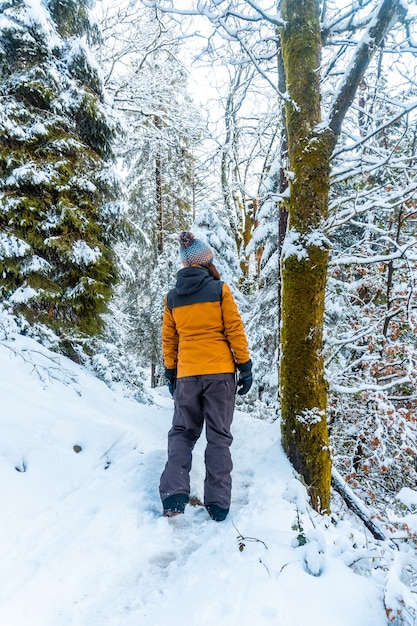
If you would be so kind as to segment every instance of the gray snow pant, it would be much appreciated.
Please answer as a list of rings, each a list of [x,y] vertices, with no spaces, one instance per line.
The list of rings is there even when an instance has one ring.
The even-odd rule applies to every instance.
[[[161,500],[176,494],[190,494],[190,473],[192,462],[192,451],[201,434],[205,422],[207,443],[205,451],[205,461],[206,473],[204,485],[204,504],[215,504],[224,509],[229,509],[231,497],[231,478],[232,464],[230,448],[233,439],[230,430],[234,412],[236,384],[234,373],[203,375],[178,378],[174,397],[174,413],[172,426],[168,434],[168,459],[160,480],[160,492]]]

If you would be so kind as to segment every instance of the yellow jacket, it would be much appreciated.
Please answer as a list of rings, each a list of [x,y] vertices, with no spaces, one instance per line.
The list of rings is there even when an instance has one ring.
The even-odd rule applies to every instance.
[[[165,368],[176,369],[178,378],[194,375],[235,372],[236,364],[246,363],[250,358],[247,341],[242,321],[232,294],[228,285],[213,278],[205,267],[193,266],[178,271],[176,287],[165,296],[162,335],[162,345]]]

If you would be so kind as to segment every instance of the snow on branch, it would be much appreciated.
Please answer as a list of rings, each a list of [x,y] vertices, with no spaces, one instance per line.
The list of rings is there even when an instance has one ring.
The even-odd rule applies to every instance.
[[[401,111],[392,117],[383,124],[374,130],[370,132],[363,137],[361,139],[350,145],[344,146],[339,150],[331,155],[333,159],[346,152],[355,150],[361,146],[369,141],[370,139],[391,126],[397,122],[403,117],[414,110],[417,106],[417,100],[416,100],[403,107]]]
[[[40,381],[45,385],[55,380],[67,385],[74,385],[74,390],[81,395],[75,386],[79,383],[77,374],[64,366],[62,357],[51,352],[41,346],[37,349],[30,347],[24,346],[17,348],[13,346],[14,336],[10,339],[2,340],[1,347],[7,349],[15,357],[21,358],[28,367],[38,376]]]
[[[278,27],[284,27],[285,23],[280,14],[275,15],[277,16],[272,16],[268,14],[256,3],[252,0],[246,0],[247,4],[248,4],[253,8],[265,19],[271,23]]]
[[[26,255],[30,249],[29,244],[21,239],[11,234],[4,233],[0,233],[0,260],[3,260],[7,258],[22,257]]]
[[[173,14],[187,16],[201,16],[209,21],[214,31],[219,33],[222,38],[237,42],[257,71],[282,100],[288,101],[288,95],[280,91],[275,80],[270,78],[267,71],[263,70],[260,63],[261,59],[257,58],[252,44],[244,40],[244,34],[251,32],[257,34],[257,40],[259,44],[258,30],[257,25],[265,21],[276,27],[282,27],[286,24],[279,14],[275,15],[268,14],[254,0],[249,0],[244,3],[253,9],[254,13],[244,13],[233,6],[232,2],[227,2],[223,11],[221,7],[222,2],[197,2],[197,8],[175,8],[153,0],[141,0],[146,7],[155,9],[167,14]],[[232,18],[234,21],[232,26],[230,22]]]
[[[243,40],[237,31],[236,38],[244,50],[248,55],[251,61],[257,70],[261,75],[278,95],[281,99],[285,101],[289,101],[288,94],[282,93],[274,82],[268,75],[260,66],[251,49]]]
[[[385,536],[373,520],[374,514],[351,489],[336,469],[332,467],[331,479],[333,488],[336,490],[343,499],[348,507],[360,518],[376,540],[385,540]]]
[[[335,95],[332,105],[329,117],[329,126],[337,136],[339,136],[343,121],[348,110],[352,103],[361,80],[373,56],[392,26],[401,16],[405,15],[403,3],[399,0],[381,0],[375,11],[368,28],[361,40],[358,44],[352,59],[346,71],[343,79]]]
[[[348,255],[340,256],[330,260],[329,264],[330,266],[349,265],[354,264],[361,265],[365,265],[379,263],[386,263],[406,256],[407,251],[417,245],[417,240],[415,239],[408,243],[400,246],[393,240],[390,238],[384,237],[380,239],[390,240],[388,241],[397,247],[396,251],[390,254],[369,256],[364,256]]]
[[[331,391],[336,393],[340,393],[354,395],[367,391],[386,391],[398,386],[412,383],[410,376],[406,374],[406,376],[394,380],[384,385],[366,383],[352,387],[334,384],[331,385]]]
[[[197,9],[187,8],[176,8],[171,5],[167,6],[159,2],[152,0],[142,0],[142,4],[147,7],[156,9],[162,12],[180,15],[191,16],[195,16],[200,15],[205,17],[212,22],[217,22],[221,16],[217,11],[221,3],[217,2],[213,2],[215,13],[207,5],[207,3],[197,2]],[[275,15],[269,14],[256,3],[252,0],[246,0],[245,4],[250,6],[256,12],[253,14],[243,13],[236,9],[232,8],[231,3],[227,3],[226,10],[222,12],[222,17],[232,17],[247,22],[259,22],[262,18],[277,27],[282,27],[286,24],[279,13]]]
[[[179,9],[172,6],[166,6],[160,3],[153,0],[141,0],[141,2],[145,7],[158,10],[164,13],[174,14],[188,16],[197,16],[201,14],[200,10],[196,9],[186,8]],[[130,6],[133,6],[137,3],[133,0]]]
[[[331,21],[324,22],[322,28],[322,37],[325,42],[329,38],[330,34],[342,34],[348,32],[355,32],[358,28],[362,28],[369,24],[370,16],[368,15],[358,18],[358,13],[367,6],[371,4],[370,0],[355,0],[347,7],[343,7]]]
[[[389,202],[378,199],[373,195],[373,189],[367,190],[357,195],[360,200],[368,196],[367,201],[361,206],[355,205],[353,209],[350,207],[338,213],[330,219],[324,230],[327,233],[332,230],[336,229],[358,216],[376,208],[391,211],[396,207],[402,205],[405,197],[410,197],[417,189],[417,181],[395,192],[390,193]],[[331,209],[335,209],[335,204],[334,202]],[[348,197],[345,201],[352,199]]]

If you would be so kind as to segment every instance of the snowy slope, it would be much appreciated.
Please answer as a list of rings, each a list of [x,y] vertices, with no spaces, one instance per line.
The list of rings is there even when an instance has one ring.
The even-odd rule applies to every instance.
[[[222,626],[382,626],[386,624],[380,581],[366,569],[347,567],[355,558],[355,547],[367,543],[363,530],[345,522],[334,526],[305,509],[305,495],[281,449],[278,423],[270,424],[236,412],[233,431],[234,487],[230,517],[223,523],[212,522],[202,507],[188,507],[184,516],[171,519],[161,518],[157,483],[165,461],[166,436],[173,406],[166,388],[154,392],[154,404],[142,405],[113,392],[82,367],[50,352],[32,340],[17,335],[0,342],[0,402],[1,410],[0,473],[0,543],[0,625],[7,626],[160,626],[167,624]],[[192,476],[192,492],[202,497],[204,440],[196,446]],[[307,544],[297,548],[297,505]]]

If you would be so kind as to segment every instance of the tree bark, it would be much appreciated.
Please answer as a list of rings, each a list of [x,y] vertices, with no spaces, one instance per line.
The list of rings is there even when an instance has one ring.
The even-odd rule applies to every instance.
[[[160,148],[158,145],[155,163],[155,180],[156,196],[158,232],[157,237],[157,252],[159,256],[164,252],[164,213],[163,202],[162,179],[162,162]]]
[[[288,151],[286,129],[286,124],[285,105],[282,103],[281,110],[282,119],[281,140],[281,160],[279,176],[279,192],[281,195],[288,190],[289,183],[286,172],[286,167],[288,156]],[[278,229],[278,246],[279,258],[281,258],[283,247],[288,225],[288,211],[284,202],[279,202]],[[278,352],[280,356],[281,344],[282,301],[282,283],[281,268],[279,264],[278,271]],[[278,84],[280,93],[285,93],[286,89],[286,85],[285,70],[282,55],[282,50],[280,49],[277,56],[278,64]]]
[[[331,131],[318,133],[316,129],[321,120],[319,72],[321,48],[319,14],[319,3],[315,0],[282,0],[282,15],[287,24],[281,34],[282,51],[287,91],[291,99],[286,106],[286,124],[290,178],[290,195],[286,207],[289,215],[288,230],[281,258],[282,304],[280,380],[283,446],[296,470],[300,472],[309,488],[311,503],[316,510],[323,512],[330,510],[331,465],[326,417],[327,393],[322,352],[322,338],[327,267],[329,250],[319,230],[327,216],[330,161],[333,139]]]
[[[281,257],[282,307],[280,364],[280,388],[283,446],[296,470],[300,472],[309,488],[312,506],[320,512],[330,511],[331,464],[326,416],[327,394],[322,351],[325,294],[329,247],[322,231],[328,212],[330,159],[340,133],[343,119],[352,102],[369,62],[390,28],[401,14],[401,0],[383,0],[376,9],[366,35],[358,45],[341,86],[335,97],[326,126],[321,125],[320,80],[321,43],[318,0],[281,0],[281,12],[286,24],[281,32],[282,56],[289,99],[286,105],[286,128],[288,147],[290,194],[287,204],[289,218],[287,234]]]

